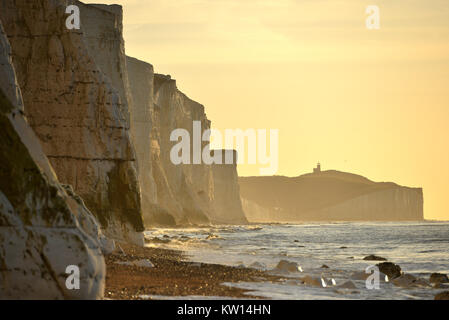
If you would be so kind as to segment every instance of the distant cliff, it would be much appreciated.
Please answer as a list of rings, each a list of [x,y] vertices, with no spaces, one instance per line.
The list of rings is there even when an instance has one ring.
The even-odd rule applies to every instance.
[[[177,88],[176,81],[167,75],[155,74],[151,65],[128,56],[127,61],[133,104],[131,115],[131,126],[136,147],[139,171],[139,178],[141,185],[143,214],[146,225],[190,225],[220,223],[230,223],[235,224],[247,222],[241,207],[241,203],[238,193],[238,186],[236,165],[173,164],[170,159],[170,151],[177,142],[170,141],[170,134],[175,129],[186,129],[193,138],[193,122],[198,120],[201,124],[201,136],[211,125],[211,121],[207,118],[204,106],[190,99]],[[221,166],[226,174],[222,173]],[[202,146],[206,147],[206,141]]]
[[[187,130],[193,139],[193,121],[200,121],[202,126],[201,136],[210,126],[211,122],[207,118],[205,111],[204,106],[190,99],[177,88],[176,81],[169,76],[156,74],[154,80],[154,101],[157,109],[156,136],[152,138],[156,146],[156,140],[160,148],[160,161],[172,193],[176,200],[180,210],[172,211],[175,216],[177,223],[184,224],[205,224],[210,223],[210,216],[212,208],[213,186],[211,166],[202,164],[195,165],[191,164],[185,164],[177,165],[173,164],[170,158],[170,150],[177,142],[170,141],[170,135],[172,131],[179,128]]]
[[[245,212],[249,221],[266,222],[324,221],[386,221],[423,220],[423,193],[421,188],[410,188],[391,183],[381,182],[377,183],[357,175],[335,171],[325,171],[292,178],[278,176],[270,177],[239,177],[240,190]]]
[[[238,182],[237,168],[237,152],[234,150],[215,150],[212,152],[217,152],[222,154],[222,159],[225,159],[226,152],[231,152],[234,160],[232,164],[216,164],[212,165],[214,186],[214,200],[213,204],[214,208],[214,212],[212,217],[212,221],[218,224],[246,224],[248,221],[243,210],[242,203],[240,197],[240,190]]]

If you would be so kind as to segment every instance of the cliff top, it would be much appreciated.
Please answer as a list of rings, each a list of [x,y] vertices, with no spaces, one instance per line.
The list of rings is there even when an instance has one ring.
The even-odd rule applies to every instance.
[[[177,83],[176,80],[171,77],[171,75],[167,75],[156,73],[154,73],[154,95],[156,96],[161,89],[162,88],[167,88],[164,86],[171,86],[171,89],[175,90],[184,100],[185,98],[185,103],[191,105],[192,109],[197,110],[197,112],[206,114],[205,113],[205,106],[200,103],[190,98],[177,87]]]
[[[248,182],[254,180],[264,183],[270,181],[283,181],[281,182],[292,181],[299,182],[303,180],[305,181],[311,179],[321,179],[324,183],[326,179],[333,179],[343,181],[350,183],[356,183],[370,185],[378,185],[389,188],[394,187],[399,187],[415,189],[420,189],[422,188],[408,187],[397,184],[393,182],[376,182],[369,179],[363,176],[356,174],[335,170],[327,170],[316,173],[308,173],[295,177],[290,177],[278,175],[276,176],[256,176],[238,177],[243,182]]]

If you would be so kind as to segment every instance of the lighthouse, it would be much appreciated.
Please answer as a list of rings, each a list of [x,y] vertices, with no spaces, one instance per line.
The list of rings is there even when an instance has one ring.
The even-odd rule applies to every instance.
[[[316,174],[321,173],[321,165],[319,161],[317,164],[317,167],[313,169],[313,173]]]

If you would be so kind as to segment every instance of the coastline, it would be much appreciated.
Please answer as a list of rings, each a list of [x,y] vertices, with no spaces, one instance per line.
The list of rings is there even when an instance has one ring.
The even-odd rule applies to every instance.
[[[248,294],[248,290],[241,289],[224,285],[223,283],[254,282],[266,281],[279,282],[283,277],[274,276],[262,271],[249,268],[239,268],[215,264],[209,264],[186,261],[184,252],[166,249],[142,247],[120,243],[120,249],[105,257],[107,271],[106,274],[105,299],[120,300],[154,300],[173,297],[185,297],[192,296],[248,299],[267,299],[264,297]],[[149,261],[154,266],[135,266],[133,262]]]
[[[371,299],[375,300],[394,299],[434,299],[435,295],[449,288],[449,283],[436,286],[430,279],[435,274],[449,274],[446,242],[448,223],[398,222],[390,223],[368,222],[370,223],[285,224],[276,224],[251,226],[219,226],[208,228],[146,230],[145,237],[149,246],[171,250],[181,250],[192,261],[236,267],[247,267],[265,271],[272,275],[282,276],[286,281],[271,283],[265,281],[255,282],[233,283],[229,286],[250,290],[253,295],[261,295],[266,299],[354,299],[358,300]],[[382,257],[382,260],[401,268],[402,277],[394,281],[384,281],[378,290],[367,290],[365,281],[366,268],[382,262],[366,259],[373,255]],[[394,274],[388,277],[393,280]]]

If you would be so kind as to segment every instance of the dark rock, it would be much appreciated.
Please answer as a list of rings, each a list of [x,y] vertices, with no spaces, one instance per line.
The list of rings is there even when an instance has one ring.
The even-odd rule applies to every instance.
[[[434,299],[437,300],[449,300],[449,291],[444,291],[446,292],[442,292],[436,295]]]
[[[330,267],[324,264],[320,267],[323,268],[328,268]]]
[[[379,256],[373,255],[369,255],[365,257],[364,256],[363,260],[372,261],[386,261],[388,260],[384,258]]]
[[[347,249],[347,247],[345,246],[341,246],[340,249]]]
[[[446,274],[436,273],[432,273],[430,276],[430,282],[433,283],[449,283],[449,279],[447,275]]]
[[[416,278],[415,276],[408,274],[402,274],[401,276],[397,278],[392,281],[394,285],[405,288],[416,287],[428,287],[429,283],[425,280],[420,278]]]
[[[382,262],[384,263],[377,264],[377,266],[382,273],[386,275],[391,279],[393,279],[401,276],[402,273],[401,270],[400,266],[390,262]]]

